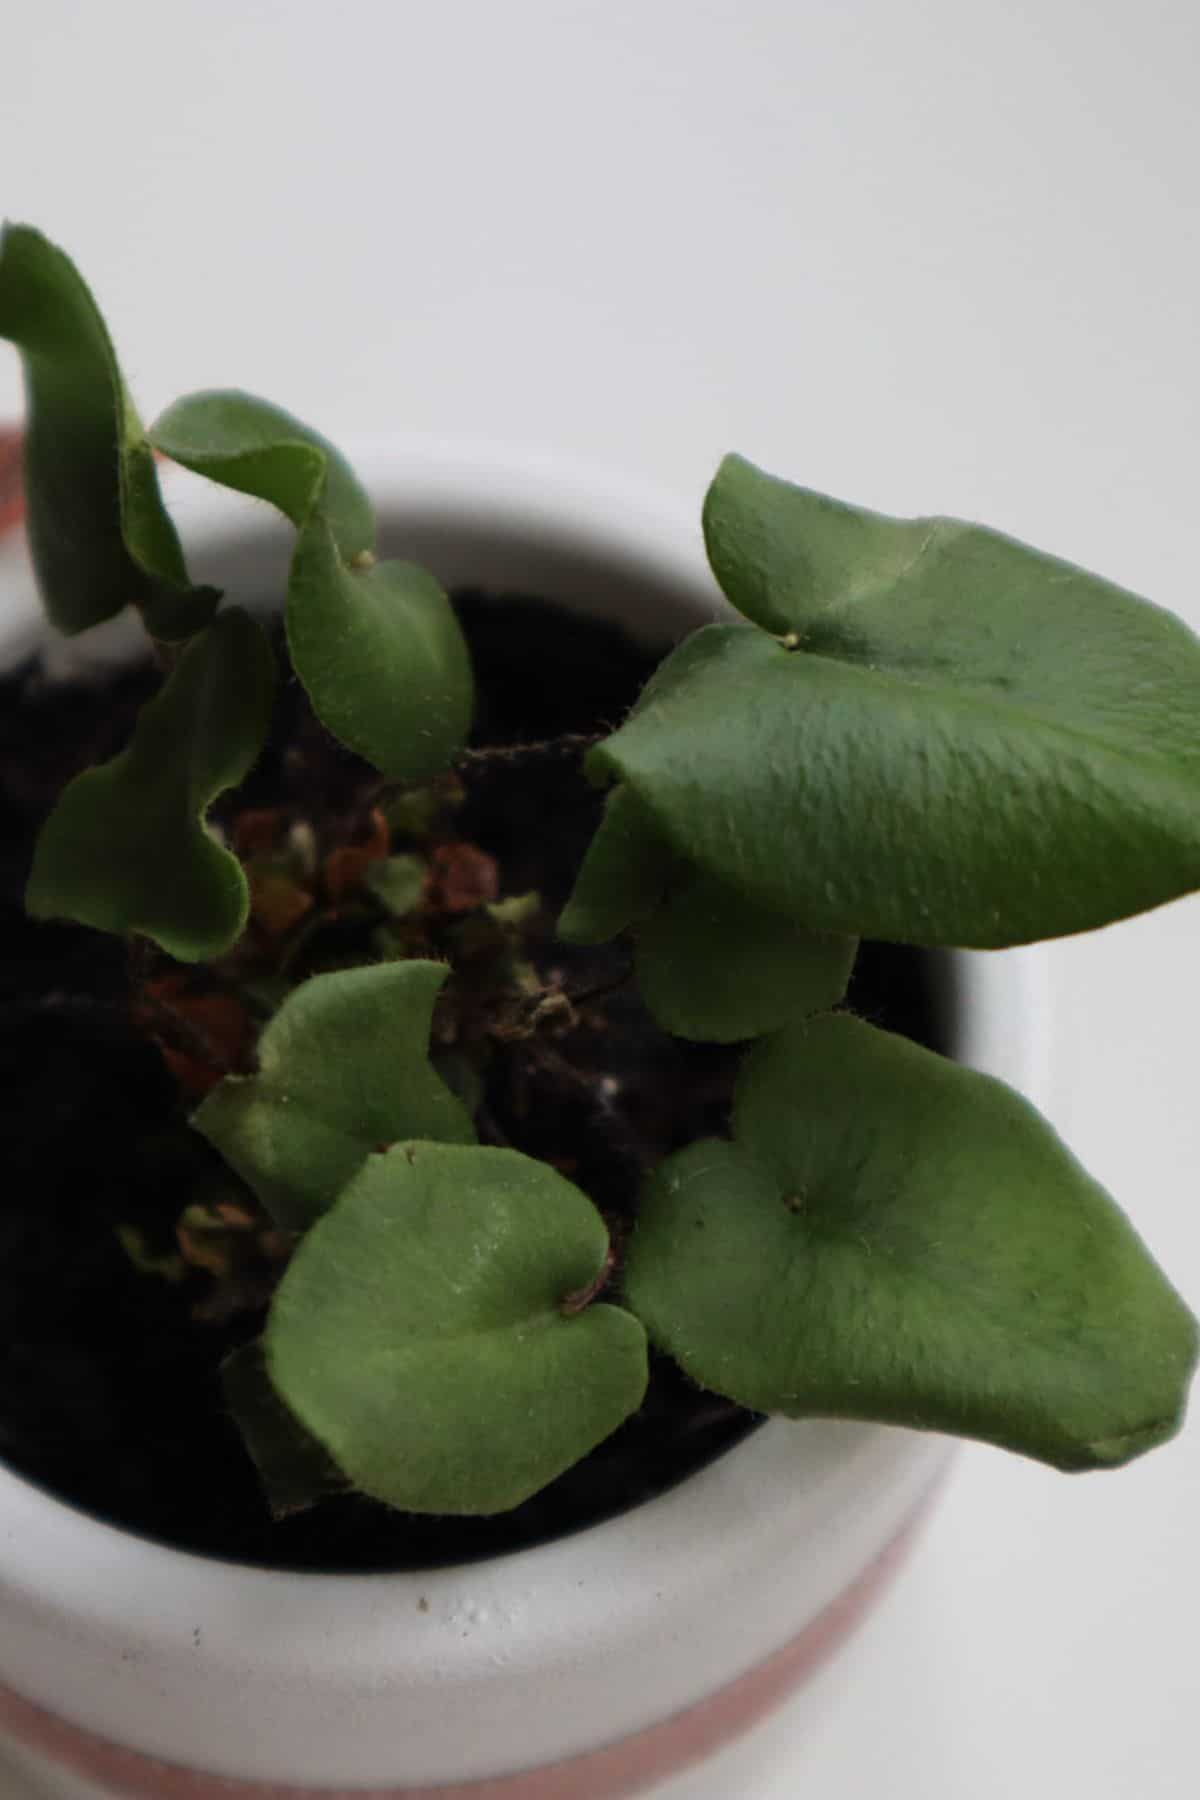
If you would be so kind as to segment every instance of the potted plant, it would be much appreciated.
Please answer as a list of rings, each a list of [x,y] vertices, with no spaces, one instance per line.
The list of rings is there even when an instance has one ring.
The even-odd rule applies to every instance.
[[[0,330],[22,352],[30,400],[24,468],[30,544],[50,625],[71,638],[135,612],[158,664],[126,743],[64,785],[39,831],[25,894],[34,921],[73,920],[72,945],[120,963],[103,1003],[139,1035],[171,1102],[142,1141],[158,1214],[117,1221],[115,1253],[139,1291],[186,1291],[197,1325],[231,1333],[223,1389],[283,1532],[340,1506],[355,1535],[330,1561],[354,1569],[358,1530],[434,1518],[438,1542],[479,1551],[470,1520],[505,1520],[583,1467],[571,1504],[585,1521],[596,1454],[633,1420],[713,1412],[722,1443],[754,1414],[807,1422],[764,1428],[673,1492],[607,1525],[512,1558],[395,1573],[287,1574],[198,1559],[96,1522],[13,1477],[4,1501],[21,1572],[5,1571],[12,1662],[0,1714],[64,1792],[600,1795],[634,1792],[737,1729],[790,1683],[878,1584],[955,1433],[1077,1470],[1123,1463],[1175,1431],[1196,1355],[1196,1325],[1127,1222],[1026,1101],[996,1080],[883,1029],[844,1005],[859,940],[991,950],[1103,925],[1200,886],[1196,751],[1200,649],[1179,621],[1094,577],[976,526],[882,519],[726,459],[704,501],[706,552],[732,611],[671,648],[628,711],[599,732],[468,746],[476,683],[459,616],[421,565],[378,557],[373,504],[340,453],[285,412],[238,392],[194,395],[142,428],[91,296],[67,258],[28,227],[9,227],[0,245]],[[157,483],[158,457],[275,506],[294,528],[282,643],[257,616],[191,579]],[[604,805],[562,907],[547,905],[569,832],[533,775],[550,765],[586,814],[590,782]],[[102,691],[105,730],[134,703]]]

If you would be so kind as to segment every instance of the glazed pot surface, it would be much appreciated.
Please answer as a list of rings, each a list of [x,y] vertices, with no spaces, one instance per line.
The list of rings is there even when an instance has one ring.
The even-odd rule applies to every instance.
[[[769,1424],[688,1482],[631,1513],[527,1552],[467,1567],[368,1577],[284,1574],[217,1563],[145,1542],[76,1512],[0,1469],[0,1719],[45,1792],[73,1800],[109,1793],[163,1800],[296,1800],[302,1793],[420,1800],[600,1800],[641,1791],[713,1752],[801,1681],[870,1604],[898,1560],[947,1460],[944,1440],[880,1427],[819,1421]],[[721,613],[692,513],[653,503],[611,481],[481,453],[433,452],[423,446],[354,458],[381,506],[383,547],[429,563],[446,584],[538,591],[617,619],[645,638],[680,631]],[[1040,961],[1026,952],[957,961],[958,1054],[1030,1091],[1039,1085]],[[184,520],[195,577],[268,593],[286,568],[287,531],[225,495],[189,488]],[[11,541],[0,553],[0,632],[13,652],[37,634],[30,571]],[[122,659],[134,633],[123,620],[52,652],[61,670]]]

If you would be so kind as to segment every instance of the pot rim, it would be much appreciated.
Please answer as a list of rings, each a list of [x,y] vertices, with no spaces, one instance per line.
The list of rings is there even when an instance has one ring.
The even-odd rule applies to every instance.
[[[345,1698],[373,1688],[379,1668],[427,1693],[452,1676],[489,1691],[511,1674],[514,1636],[525,1646],[523,1680],[551,1680],[551,1671],[618,1657],[631,1624],[652,1634],[662,1618],[723,1616],[744,1580],[765,1576],[805,1532],[827,1537],[830,1516],[846,1515],[849,1537],[811,1581],[814,1604],[828,1604],[881,1538],[880,1508],[863,1493],[885,1494],[888,1530],[911,1511],[948,1455],[945,1441],[884,1426],[818,1421],[772,1421],[675,1487],[623,1513],[534,1547],[468,1564],[371,1575],[279,1571],[229,1562],[162,1545],[80,1512],[0,1464],[0,1608],[25,1620],[50,1650],[34,1673],[0,1655],[0,1672],[36,1702],[57,1696],[52,1647],[66,1629],[86,1654],[152,1662],[186,1683],[200,1645],[211,1646],[226,1675],[262,1691],[320,1680]],[[698,508],[619,476],[558,457],[440,440],[351,445],[352,462],[377,502],[386,538],[463,519],[481,546],[500,538],[532,563],[572,555],[595,563],[612,588],[614,561],[633,572],[620,609],[636,625],[646,588],[669,608],[677,595],[679,623],[726,611],[704,558]],[[1048,998],[1045,953],[1035,950],[958,954],[954,961],[961,1059],[1005,1077],[1036,1098],[1046,1085]],[[210,578],[206,563],[258,543],[283,564],[293,533],[259,505],[172,470],[167,484],[197,577]],[[19,599],[0,619],[0,648],[28,637],[36,603],[24,556],[9,546],[0,567]],[[742,1667],[780,1646],[788,1636],[771,1601],[744,1637]],[[103,1730],[110,1714],[104,1699],[80,1680],[69,1698],[72,1717]],[[89,634],[102,661],[120,657],[130,637],[123,620]],[[173,1743],[140,1715],[132,1743],[169,1755]],[[719,1684],[716,1650],[707,1660],[699,1691]],[[696,1691],[694,1669],[673,1699],[681,1705]],[[63,656],[64,667],[83,666],[76,640]],[[563,1592],[579,1595],[578,1616],[562,1606]]]
[[[667,589],[708,591],[713,617],[731,612],[708,569],[697,508],[688,508],[677,495],[649,490],[624,474],[546,452],[479,440],[367,437],[353,443],[349,460],[378,507],[383,535],[394,535],[410,518],[458,521],[468,493],[473,527],[486,537],[500,525],[517,536],[545,534],[558,544],[610,557],[614,548],[612,518],[619,518],[619,554],[656,575]],[[953,952],[961,1060],[998,1073],[1036,1100],[1048,1087],[1049,996],[1043,945],[1000,952]],[[162,477],[191,561],[201,563],[215,546],[236,557],[246,539],[264,539],[285,556],[295,534],[268,506],[168,465]],[[272,1570],[166,1546],[78,1509],[9,1469],[0,1458],[0,1517],[9,1481],[44,1501],[48,1507],[107,1533],[190,1563],[323,1582],[382,1578]],[[18,608],[0,612],[0,660],[12,638],[41,616],[23,542],[17,549]],[[85,643],[101,640],[100,658],[124,657],[128,622],[120,618],[86,636]],[[620,1525],[623,1513],[555,1539],[555,1544]],[[535,1545],[528,1551],[503,1552],[485,1562],[533,1554],[551,1546]],[[419,1585],[443,1570],[412,1571]],[[68,668],[83,666],[73,640]],[[746,1450],[740,1441],[716,1460]],[[4,1562],[4,1539],[0,1536],[0,1570]]]

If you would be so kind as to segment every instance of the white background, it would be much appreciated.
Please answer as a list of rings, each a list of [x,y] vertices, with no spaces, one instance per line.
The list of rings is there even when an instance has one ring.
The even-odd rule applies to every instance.
[[[696,498],[721,451],[734,446],[791,478],[894,512],[943,511],[979,518],[1099,569],[1200,622],[1200,125],[1200,15],[1192,0],[820,0],[443,0],[433,3],[8,0],[0,9],[0,206],[62,240],[98,291],[144,413],[197,385],[250,385],[340,436],[391,430],[557,449]],[[771,1798],[1163,1800],[1198,1792],[1200,1424],[1180,1443],[1117,1475],[1067,1479],[985,1450],[968,1450],[932,1531],[891,1599],[812,1708],[776,1732]],[[1122,1200],[1194,1305],[1200,1304],[1194,1021],[1200,913],[1192,902],[1055,951],[1054,1119],[1074,1147]],[[0,364],[0,418],[20,407],[15,362]]]

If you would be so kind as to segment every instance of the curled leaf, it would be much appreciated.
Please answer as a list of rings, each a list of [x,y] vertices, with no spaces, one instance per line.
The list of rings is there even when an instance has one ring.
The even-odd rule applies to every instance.
[[[191,395],[172,406],[153,426],[153,441],[164,454],[214,481],[265,499],[279,508],[298,530],[290,576],[286,620],[291,659],[318,715],[334,734],[393,780],[421,781],[446,769],[466,738],[474,699],[469,655],[447,596],[429,573],[405,562],[374,562],[375,523],[369,502],[345,460],[320,435],[270,403],[239,392],[220,391]]]
[[[190,584],[176,532],[161,502],[152,452],[124,384],[109,335],[91,293],[68,257],[32,227],[12,224],[0,232],[0,335],[14,342],[22,357],[29,408],[24,444],[26,509],[30,545],[47,613],[57,629],[72,635],[106,620],[130,604],[138,606],[153,637],[180,640],[202,629],[212,618],[219,595]]]
[[[346,459],[326,438],[279,406],[237,390],[212,390],[185,397],[168,408],[152,426],[153,442],[164,455],[215,482],[273,504],[300,530],[320,508],[341,555],[348,561],[375,546],[375,518],[370,501]]]
[[[247,881],[237,860],[205,828],[205,812],[218,794],[242,780],[259,753],[268,728],[275,678],[273,658],[261,628],[243,612],[230,608],[188,646],[164,687],[140,713],[130,745],[110,762],[79,775],[65,789],[39,836],[26,895],[27,908],[34,917],[65,917],[114,933],[143,933],[183,962],[212,958],[228,948],[244,927],[248,911]]]

